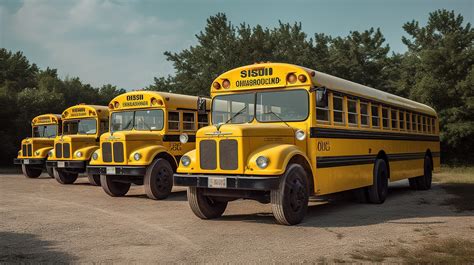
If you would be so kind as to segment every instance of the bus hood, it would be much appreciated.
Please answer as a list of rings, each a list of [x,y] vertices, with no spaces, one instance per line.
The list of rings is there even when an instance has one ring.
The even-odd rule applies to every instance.
[[[110,133],[110,132],[102,134],[100,138],[100,142],[119,141],[161,141],[162,139],[162,134],[155,131],[154,132],[146,131],[120,131],[118,132]]]
[[[289,137],[293,137],[296,129],[291,128],[284,124],[271,124],[259,123],[257,124],[229,124],[208,126],[200,129],[197,133],[197,138],[221,137]]]
[[[96,136],[94,135],[63,135],[55,138],[55,142],[95,142],[96,140]]]

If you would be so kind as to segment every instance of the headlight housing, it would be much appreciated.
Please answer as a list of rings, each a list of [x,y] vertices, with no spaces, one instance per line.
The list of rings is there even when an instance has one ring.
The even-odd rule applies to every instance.
[[[137,152],[135,153],[134,153],[133,157],[136,161],[140,160],[142,156],[141,155],[141,154]]]
[[[190,165],[191,161],[190,157],[186,155],[185,155],[181,157],[181,161],[182,165],[186,167]]]
[[[269,159],[267,157],[263,156],[259,156],[256,160],[256,163],[259,168],[263,169],[267,167],[269,163]]]
[[[77,158],[81,158],[83,154],[81,151],[77,151],[75,154],[75,155]]]
[[[93,160],[97,160],[99,156],[97,152],[94,152],[92,155]]]
[[[306,133],[302,130],[300,129],[296,131],[295,134],[296,139],[302,141],[306,138]]]
[[[179,139],[182,144],[184,144],[188,142],[189,138],[187,134],[185,133],[184,133],[180,135]]]

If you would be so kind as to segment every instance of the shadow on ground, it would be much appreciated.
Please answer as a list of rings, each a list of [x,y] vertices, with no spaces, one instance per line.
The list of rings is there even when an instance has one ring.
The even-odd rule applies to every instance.
[[[24,233],[0,232],[0,263],[6,262],[7,263],[19,263],[24,264],[35,263],[70,263],[76,260],[76,257],[63,252],[58,251],[54,249],[54,243],[50,241],[41,240],[36,235]]]

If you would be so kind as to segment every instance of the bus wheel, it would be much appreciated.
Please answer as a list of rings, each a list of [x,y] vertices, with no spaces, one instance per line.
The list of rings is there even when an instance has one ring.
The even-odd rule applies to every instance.
[[[187,196],[190,207],[196,216],[202,219],[212,219],[220,217],[224,212],[227,206],[228,202],[226,201],[220,201],[204,195],[202,194],[203,188],[189,187],[187,191]]]
[[[54,174],[53,167],[49,166],[46,165],[46,170],[48,174],[51,178],[54,178]]]
[[[373,184],[368,187],[369,202],[376,204],[380,204],[384,202],[387,196],[388,192],[388,171],[386,163],[383,159],[377,159],[375,162],[373,174]]]
[[[132,183],[120,182],[116,181],[114,176],[100,175],[100,184],[105,192],[109,195],[113,197],[119,197],[123,196],[129,191],[131,184]]]
[[[90,184],[96,186],[101,186],[100,175],[98,174],[87,174],[88,178]]]
[[[144,179],[144,183],[145,191],[148,197],[152,199],[158,200],[167,198],[171,192],[173,184],[173,170],[170,164],[167,160],[159,158],[154,161],[147,169]]]
[[[416,178],[417,186],[419,190],[428,190],[431,188],[432,180],[432,163],[430,157],[426,156],[425,155],[424,164],[424,175]]]
[[[37,178],[41,175],[42,171],[42,169],[40,169],[29,166],[22,164],[22,171],[25,177],[26,176],[28,178]]]
[[[56,168],[53,169],[55,179],[61,184],[71,184],[75,182],[78,177],[78,173],[68,172],[61,170],[59,170]]]
[[[272,211],[277,222],[277,223],[285,225],[294,225],[301,222],[306,214],[309,198],[308,176],[302,166],[297,164],[292,164],[287,169],[280,181],[279,189],[271,191],[271,197]]]

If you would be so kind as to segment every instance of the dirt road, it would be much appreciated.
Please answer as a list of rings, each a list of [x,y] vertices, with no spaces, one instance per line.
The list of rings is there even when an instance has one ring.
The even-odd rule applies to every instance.
[[[20,175],[0,175],[0,261],[33,262],[135,262],[139,263],[156,262],[208,262],[212,263],[235,262],[277,262],[372,261],[401,261],[400,251],[414,254],[419,246],[433,241],[449,239],[474,241],[474,211],[456,212],[455,207],[443,203],[451,197],[436,183],[432,190],[424,192],[409,190],[407,182],[392,183],[388,200],[382,205],[357,204],[346,197],[332,200],[328,203],[312,202],[307,217],[301,225],[290,227],[274,224],[270,206],[251,201],[238,201],[230,203],[223,218],[206,222],[196,218],[187,205],[185,189],[176,190],[166,201],[154,201],[146,198],[141,186],[133,186],[128,196],[121,198],[111,198],[104,193],[101,187],[90,186],[85,178],[80,178],[75,185],[62,185],[44,175],[38,179],[27,179]],[[393,255],[379,251],[393,248]]]

